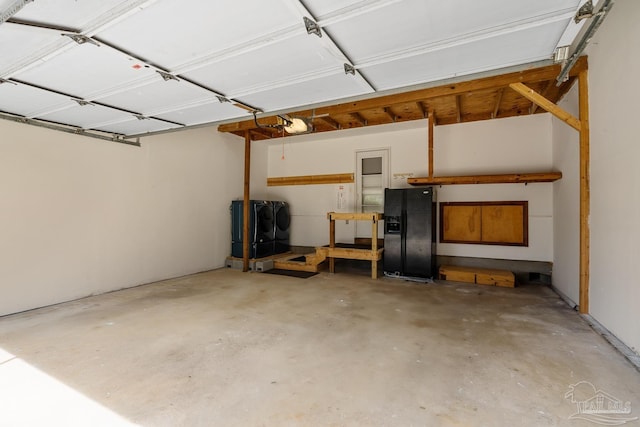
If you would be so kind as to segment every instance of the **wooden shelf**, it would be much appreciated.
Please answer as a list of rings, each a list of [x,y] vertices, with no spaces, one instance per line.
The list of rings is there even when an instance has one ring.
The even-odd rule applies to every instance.
[[[341,174],[311,175],[301,176],[279,177],[275,177],[267,178],[267,186],[277,186],[300,185],[336,184],[343,183],[354,183],[354,173],[343,173]]]
[[[355,213],[351,212],[347,213],[333,212],[328,212],[327,215],[327,219],[332,220],[352,220],[367,221],[371,221],[375,222],[383,219],[383,214],[378,212],[360,213]]]
[[[525,183],[548,182],[553,182],[562,178],[562,172],[551,172],[547,173],[533,173],[511,174],[483,175],[457,176],[435,177],[424,177],[408,178],[407,183],[414,186],[433,185],[449,185],[472,184],[487,184],[510,183]]]

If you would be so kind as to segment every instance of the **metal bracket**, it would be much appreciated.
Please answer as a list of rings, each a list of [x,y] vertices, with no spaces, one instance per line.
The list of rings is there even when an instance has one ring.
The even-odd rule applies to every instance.
[[[76,102],[81,106],[86,106],[88,105],[93,106],[94,104],[88,101],[87,101],[80,99],[72,98],[72,100]]]
[[[174,75],[160,70],[156,70],[157,73],[162,77],[164,81],[168,81],[170,80],[181,81]]]
[[[554,63],[560,63],[564,64],[569,58],[569,52],[570,46],[560,46],[562,47],[557,47],[555,51],[554,50],[553,59]]]
[[[227,103],[232,102],[229,99],[225,97],[220,95],[216,95],[217,98],[220,103]]]
[[[344,70],[345,74],[348,74],[355,75],[356,70],[355,67],[350,64],[346,63],[344,63]]]
[[[68,37],[80,45],[83,44],[88,43],[92,44],[96,46],[100,46],[100,44],[91,38],[87,36],[81,34],[67,33],[62,33],[62,35]]]
[[[574,21],[577,25],[581,20],[590,18],[594,16],[594,8],[592,0],[588,0],[577,12],[574,18]]]
[[[593,14],[593,20],[588,24],[588,28],[579,41],[572,55],[564,65],[559,75],[556,79],[556,86],[560,86],[563,82],[567,81],[569,72],[580,56],[608,13],[612,8],[614,3],[613,0],[604,0],[604,4],[600,8],[598,12]]]
[[[303,17],[304,23],[308,34],[314,34],[318,36],[318,37],[322,37],[321,27],[314,21],[306,17]]]
[[[150,120],[150,118],[140,114],[134,114],[134,117],[138,118],[137,119],[142,121],[143,120]]]

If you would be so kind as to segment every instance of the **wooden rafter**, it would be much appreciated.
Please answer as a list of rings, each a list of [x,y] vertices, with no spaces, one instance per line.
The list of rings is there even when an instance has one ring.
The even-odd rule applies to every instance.
[[[261,129],[257,128],[258,129],[250,129],[251,134],[257,135],[261,137],[269,139],[273,137],[273,134],[265,129]]]
[[[504,92],[504,88],[501,88],[497,90],[496,102],[495,100],[494,108],[492,114],[492,118],[497,118],[499,112],[500,106]]]
[[[456,122],[459,123],[461,122],[461,104],[460,95],[456,95],[455,98],[455,104],[456,118]]]
[[[555,81],[551,80],[546,85],[544,89],[540,94],[547,99],[547,95],[550,89],[555,85]],[[539,106],[538,104],[534,103],[532,103],[530,114],[534,114]]]
[[[535,91],[522,83],[511,83],[509,86],[524,97],[535,103],[571,126],[575,129],[580,131],[581,122],[571,114]]]
[[[356,112],[362,116],[362,112],[394,106],[400,104],[411,104],[416,105],[427,102],[432,109],[431,100],[460,95],[471,92],[479,92],[506,87],[513,83],[523,83],[532,84],[542,82],[554,81],[560,71],[560,65],[551,65],[543,67],[535,68],[462,82],[453,83],[402,93],[383,96],[316,108],[314,113],[319,116],[325,114],[335,117],[341,115],[351,115]],[[252,119],[238,122],[220,125],[218,129],[222,132],[237,132],[256,127]],[[581,70],[587,70],[587,57],[581,57],[569,74],[569,78],[575,78]],[[500,111],[500,117],[506,117],[521,114],[518,109]],[[260,123],[271,124],[275,122],[275,117],[265,117],[260,119]],[[474,115],[470,112],[465,111],[464,120],[474,120]],[[485,115],[476,115],[481,118],[491,118],[491,110]],[[457,117],[453,121],[442,117],[443,123],[454,123]],[[362,125],[367,125],[362,120],[357,121]],[[424,113],[418,105],[417,109],[424,115]],[[291,115],[302,115],[292,111]],[[496,107],[492,103],[490,109]]]
[[[322,121],[330,126],[336,130],[341,129],[341,124],[331,117],[329,116],[325,116],[321,117],[316,118]]]
[[[360,113],[356,112],[353,112],[349,114],[358,122],[363,126],[367,126],[367,121]]]
[[[395,122],[396,120],[396,115],[395,115],[390,107],[385,107],[383,110],[386,115],[390,118],[392,122]]]
[[[418,101],[416,104],[418,109],[421,113],[423,118],[426,118],[428,114],[428,110],[425,106],[423,102]]]

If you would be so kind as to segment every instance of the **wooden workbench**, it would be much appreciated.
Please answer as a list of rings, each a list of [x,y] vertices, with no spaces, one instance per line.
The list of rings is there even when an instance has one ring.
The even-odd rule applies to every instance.
[[[329,260],[329,269],[331,273],[335,273],[335,258],[363,260],[367,260],[371,261],[371,275],[375,280],[377,277],[378,261],[382,259],[383,248],[378,249],[378,222],[383,219],[383,214],[375,212],[369,213],[344,213],[330,212],[326,214],[330,222],[330,243],[328,248],[320,248],[326,252],[326,256]],[[372,242],[371,249],[340,248],[336,247],[335,236],[335,220],[372,221]]]

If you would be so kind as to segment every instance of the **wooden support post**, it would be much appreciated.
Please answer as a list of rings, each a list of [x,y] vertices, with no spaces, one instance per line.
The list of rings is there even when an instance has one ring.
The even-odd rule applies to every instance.
[[[461,122],[461,103],[460,96],[462,95],[456,95],[455,97],[456,117],[456,122],[459,123]]]
[[[590,145],[589,120],[588,77],[588,73],[586,69],[580,72],[578,76],[579,90],[580,143],[580,254],[580,276],[579,299],[579,309],[580,313],[589,314],[589,298],[590,252],[590,230],[589,226],[590,208]]]
[[[371,248],[372,253],[377,253],[378,247],[377,248],[378,240],[378,223],[377,219],[373,216],[372,223],[372,250]],[[377,279],[378,262],[376,258],[371,259],[371,274],[373,279]]]
[[[329,247],[334,249],[335,245],[335,220],[330,216],[329,215],[330,223],[330,231],[329,229],[330,240]],[[329,258],[329,269],[330,273],[335,273],[335,260],[333,257]]]
[[[428,177],[433,179],[434,173],[434,138],[435,114],[431,109],[428,114]]]
[[[250,168],[251,146],[251,141],[250,130],[245,131],[244,166],[244,183],[243,206],[243,272],[249,271],[249,236],[250,214]]]

